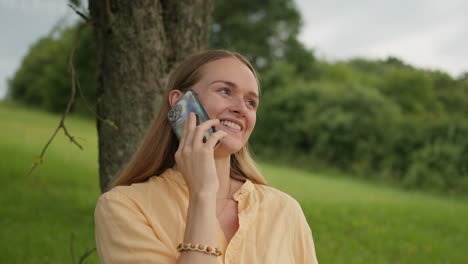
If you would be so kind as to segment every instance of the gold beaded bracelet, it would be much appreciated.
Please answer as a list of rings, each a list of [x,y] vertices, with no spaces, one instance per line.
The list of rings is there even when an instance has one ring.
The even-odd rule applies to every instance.
[[[210,247],[202,244],[182,243],[180,243],[177,248],[177,249],[179,252],[185,250],[194,250],[217,256],[219,256],[222,254],[220,250],[217,248]]]

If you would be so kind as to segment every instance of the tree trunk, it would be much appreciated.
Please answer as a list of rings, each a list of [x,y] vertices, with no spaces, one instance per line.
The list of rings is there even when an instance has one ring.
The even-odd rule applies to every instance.
[[[100,183],[101,191],[129,160],[136,150],[150,123],[160,107],[161,97],[164,91],[168,75],[174,66],[187,55],[206,48],[208,40],[208,36],[212,7],[212,0],[161,0],[157,1],[141,0],[126,1],[122,0],[89,0],[89,6],[91,17],[94,22],[94,35],[97,47],[98,64],[97,109],[97,115],[116,124],[117,129],[106,122],[98,119],[97,124],[98,135]]]

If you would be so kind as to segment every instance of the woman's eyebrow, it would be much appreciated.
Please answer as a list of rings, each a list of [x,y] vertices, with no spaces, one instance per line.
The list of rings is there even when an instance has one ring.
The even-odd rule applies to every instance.
[[[237,85],[234,83],[230,81],[222,80],[214,80],[216,81],[211,81],[213,82],[209,83],[209,85],[213,84],[217,82],[221,82],[227,85],[231,86],[235,88],[237,88]]]
[[[220,82],[225,84],[233,88],[234,89],[238,89],[238,86],[234,83],[230,81],[222,80],[215,80],[208,84],[211,85],[215,83]],[[249,95],[254,97],[257,98],[259,97],[258,94],[252,91],[249,91],[248,94]]]

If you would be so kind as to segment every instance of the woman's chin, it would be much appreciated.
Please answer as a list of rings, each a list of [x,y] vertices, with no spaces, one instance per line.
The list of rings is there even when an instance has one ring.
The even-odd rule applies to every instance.
[[[237,144],[228,144],[231,142],[221,142],[221,144],[216,148],[214,152],[215,156],[229,156],[237,152],[243,147]]]

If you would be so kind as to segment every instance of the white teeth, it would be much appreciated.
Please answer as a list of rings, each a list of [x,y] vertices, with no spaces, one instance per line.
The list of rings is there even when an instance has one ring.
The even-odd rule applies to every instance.
[[[236,129],[241,130],[241,128],[238,124],[228,121],[224,120],[220,122],[222,123],[221,124],[231,127]]]

